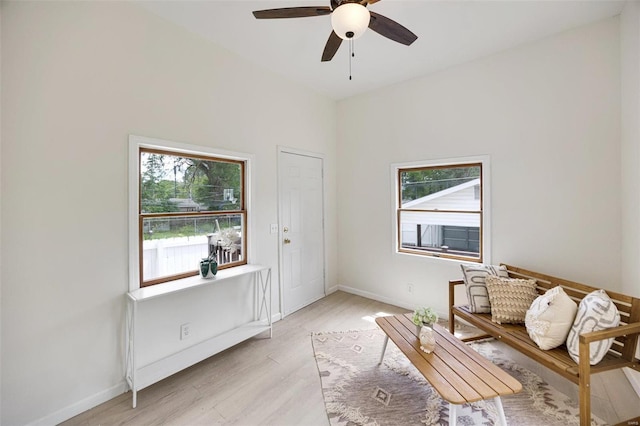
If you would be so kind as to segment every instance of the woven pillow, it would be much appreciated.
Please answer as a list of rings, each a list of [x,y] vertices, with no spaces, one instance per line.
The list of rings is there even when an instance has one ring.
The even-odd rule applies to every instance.
[[[488,275],[485,281],[491,305],[492,321],[499,324],[506,323],[520,324],[525,322],[526,313],[529,308],[538,295],[536,289],[536,281],[532,279],[518,279],[506,278]]]
[[[569,332],[566,344],[570,356],[577,363],[579,363],[579,335],[594,331],[598,331],[618,326],[620,322],[620,316],[617,308],[611,300],[604,290],[596,290],[583,298],[578,307],[578,311],[573,324]],[[611,347],[614,339],[612,338],[590,343],[590,364],[594,365],[601,361]]]
[[[482,265],[461,265],[469,304],[470,311],[474,313],[491,313],[491,306],[485,283],[485,278],[489,275],[508,277],[508,273],[505,266]]]
[[[574,321],[578,307],[575,301],[570,298],[560,286],[556,286],[545,293],[537,297],[531,305],[526,314],[525,321],[525,326],[530,337],[541,349],[546,350],[552,349],[565,343],[568,334]]]

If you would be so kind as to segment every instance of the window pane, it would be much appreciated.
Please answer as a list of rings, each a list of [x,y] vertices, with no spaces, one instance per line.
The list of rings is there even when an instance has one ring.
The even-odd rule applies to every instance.
[[[208,160],[148,151],[140,151],[140,167],[141,179],[140,183],[141,205],[141,213],[184,212],[207,211],[242,210],[242,167],[240,163],[232,162]]]
[[[400,180],[401,186],[400,191],[402,208],[424,209],[480,211],[480,181],[481,169],[480,165],[467,166],[423,168],[425,169],[406,169],[400,171]]]
[[[229,214],[227,215],[201,216],[158,218],[143,218],[143,280],[148,281],[163,277],[185,273],[198,270],[200,260],[213,253],[220,265],[243,261],[244,257],[242,237],[244,228],[243,214]]]
[[[412,212],[400,211],[400,242],[402,248],[433,252],[447,253],[454,255],[467,256],[475,258],[479,257],[480,251],[480,223],[481,215],[477,213],[423,212]]]

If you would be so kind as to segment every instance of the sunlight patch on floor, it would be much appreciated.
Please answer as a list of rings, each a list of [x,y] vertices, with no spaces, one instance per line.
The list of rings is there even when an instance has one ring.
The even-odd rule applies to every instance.
[[[387,313],[383,312],[379,312],[372,315],[369,315],[362,317],[362,319],[369,322],[374,323],[376,318],[381,317],[387,316],[391,316],[392,314]]]

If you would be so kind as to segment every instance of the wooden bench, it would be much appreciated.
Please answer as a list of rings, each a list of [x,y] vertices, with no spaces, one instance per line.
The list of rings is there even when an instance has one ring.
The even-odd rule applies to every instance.
[[[454,333],[454,320],[456,316],[485,332],[485,335],[473,337],[464,341],[476,340],[490,336],[508,345],[578,385],[580,412],[580,425],[591,425],[590,375],[614,369],[628,367],[638,371],[640,361],[635,356],[640,328],[640,299],[605,290],[620,311],[621,321],[619,327],[579,335],[579,364],[573,361],[564,345],[551,350],[542,350],[529,338],[525,325],[499,324],[492,322],[490,314],[471,313],[468,306],[455,306],[455,286],[464,285],[464,280],[450,280],[449,285],[449,332]],[[577,283],[508,265],[502,265],[507,267],[510,277],[515,278],[536,279],[538,293],[542,294],[559,284],[571,298],[578,303],[584,296],[599,288]],[[589,362],[589,343],[610,338],[615,338],[613,346],[602,361],[592,367]]]

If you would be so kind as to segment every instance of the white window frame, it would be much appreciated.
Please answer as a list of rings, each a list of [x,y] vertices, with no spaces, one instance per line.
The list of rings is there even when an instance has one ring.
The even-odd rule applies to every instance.
[[[491,263],[491,206],[490,157],[486,155],[426,160],[398,163],[394,163],[390,165],[391,194],[392,225],[391,244],[393,253],[400,256],[410,256],[437,261],[442,261],[462,263]],[[477,261],[469,259],[456,259],[430,254],[411,253],[400,251],[399,242],[399,231],[398,214],[400,190],[398,173],[402,169],[428,167],[457,166],[471,163],[478,163],[482,164],[481,178],[482,182],[482,201],[481,246],[481,259]]]
[[[217,157],[218,158],[245,162],[245,209],[247,213],[246,233],[247,265],[253,258],[252,240],[254,225],[254,216],[251,212],[251,204],[253,183],[252,170],[253,156],[245,153],[223,150],[204,146],[194,145],[148,137],[133,135],[129,135],[129,196],[128,200],[129,244],[129,291],[140,289],[139,226],[138,216],[139,200],[139,178],[140,174],[139,153],[140,148],[169,151],[186,154]],[[188,282],[201,279],[198,275],[193,277],[177,279],[169,282]]]

